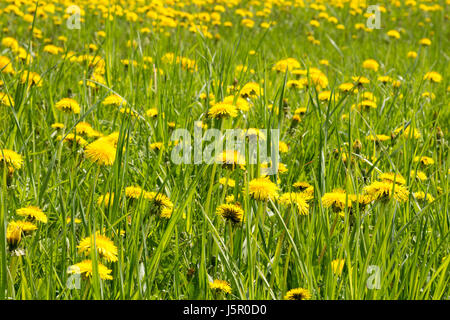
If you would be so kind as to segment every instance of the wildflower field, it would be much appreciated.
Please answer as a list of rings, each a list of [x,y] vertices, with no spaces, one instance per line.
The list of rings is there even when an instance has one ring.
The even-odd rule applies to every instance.
[[[388,1],[328,0],[0,0],[0,299],[210,299],[249,300],[408,299],[448,299],[450,294],[449,177],[448,139],[449,135],[450,55],[449,0],[394,0]],[[227,132],[235,132],[245,148],[229,148]],[[268,156],[258,156],[263,148]]]

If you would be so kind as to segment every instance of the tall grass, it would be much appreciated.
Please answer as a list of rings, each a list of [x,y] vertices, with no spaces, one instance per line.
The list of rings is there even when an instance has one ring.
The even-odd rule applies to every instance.
[[[16,75],[2,74],[2,91],[13,97],[14,106],[0,105],[0,149],[14,150],[23,156],[24,166],[10,178],[6,166],[0,166],[0,299],[282,299],[288,290],[299,287],[307,288],[315,299],[448,299],[449,292],[448,131],[449,118],[448,105],[448,26],[444,11],[424,12],[417,7],[395,6],[385,2],[388,12],[382,14],[383,29],[370,32],[355,29],[355,23],[366,21],[362,14],[350,15],[348,4],[342,9],[326,4],[328,14],[336,16],[346,29],[341,31],[324,19],[316,30],[308,24],[319,12],[311,8],[274,5],[270,18],[253,17],[257,24],[251,29],[239,25],[242,18],[233,12],[239,7],[250,8],[254,13],[263,6],[244,1],[222,14],[222,21],[232,21],[233,27],[218,26],[210,29],[219,39],[178,27],[153,26],[148,18],[136,23],[112,14],[113,19],[101,18],[83,2],[86,13],[80,30],[70,30],[53,22],[52,16],[62,17],[62,11],[43,17],[35,14],[32,24],[13,14],[1,13],[2,38],[12,36],[35,57],[29,65],[14,60],[14,53],[2,46],[2,54],[11,58]],[[289,145],[289,152],[280,156],[289,172],[270,177],[285,192],[294,191],[293,182],[308,181],[316,190],[307,216],[299,215],[295,208],[283,207],[276,201],[255,201],[245,190],[261,169],[261,163],[232,171],[214,163],[174,165],[170,160],[171,122],[194,133],[194,122],[200,120],[215,129],[244,128],[280,129],[280,139]],[[286,86],[293,74],[273,71],[274,62],[294,56],[305,70],[318,67],[328,76],[330,92],[338,92],[338,86],[359,74],[372,80],[365,88],[377,97],[377,108],[367,111],[352,110],[352,105],[362,100],[360,94],[341,94],[337,101],[323,102],[314,86],[298,90]],[[322,205],[321,196],[337,188],[358,194],[382,172],[395,172],[406,178],[410,195],[405,204],[392,200],[372,203],[367,209],[345,214],[343,218]],[[108,264],[114,280],[101,280],[95,266],[91,280],[82,279],[80,289],[68,288],[68,268],[86,258],[76,250],[80,240],[99,231],[111,238],[118,248],[118,263]],[[81,148],[55,138],[72,133],[79,122],[86,121],[105,135],[119,131],[116,159],[113,166],[105,167],[87,161]],[[263,95],[252,100],[252,109],[232,120],[212,121],[206,115],[211,103],[209,93],[219,102],[227,95],[227,87],[252,81],[260,82]],[[50,219],[19,243],[24,255],[12,255],[6,240],[7,224],[18,217],[15,210],[30,204],[41,207]],[[175,207],[169,220],[150,216],[144,199],[126,200],[123,188],[134,185],[169,196]],[[93,88],[88,85],[92,69],[87,63],[74,63],[62,53],[56,56],[43,51],[45,38],[78,56],[88,54],[105,59],[105,84]],[[245,222],[235,227],[214,212],[232,193],[245,211]],[[365,139],[370,134],[387,134],[401,127],[420,130],[421,138],[397,138],[378,144]],[[72,94],[82,107],[80,115],[64,114],[55,108],[55,102]],[[138,117],[119,113],[119,107],[101,105],[111,92],[122,96]],[[179,63],[165,64],[162,57],[168,52],[196,60],[198,71],[185,71]],[[208,283],[220,278],[230,283],[233,294],[220,296],[211,291]],[[20,81],[26,69],[42,75],[41,86],[28,86]],[[377,75],[388,75],[403,82],[398,89],[377,82]],[[424,73],[433,70],[444,76],[442,82],[435,85],[423,80]],[[371,57],[382,65],[377,73],[362,69],[362,62]],[[436,199],[430,203],[422,203],[413,196],[414,191],[425,191]],[[418,156],[431,156],[436,162],[425,169],[413,159]],[[106,208],[97,204],[98,197],[109,192],[116,195]],[[212,5],[189,5],[182,9],[189,12],[211,11]],[[334,273],[331,265],[336,258],[346,261],[341,275]],[[402,27],[401,40],[388,39],[385,31]],[[304,106],[307,111],[299,123],[291,120],[295,110]],[[429,178],[423,182],[410,175],[411,170],[423,170]],[[236,181],[235,187],[225,187],[217,182],[223,176]],[[430,47],[420,47],[417,42],[425,36],[433,39]],[[260,28],[260,22],[277,19],[277,24],[268,29]],[[154,106],[158,111],[157,118],[149,118],[144,113]],[[306,41],[306,32],[312,32],[321,45]],[[152,142],[163,142],[164,148],[159,152],[150,148]],[[351,148],[357,139],[363,143],[359,155]],[[66,127],[57,133],[50,125],[61,121]],[[138,65],[123,66],[121,59],[135,60]],[[406,59],[408,51],[418,51],[417,59]],[[424,91],[435,93],[435,100],[421,96]],[[378,287],[370,287],[375,275],[380,275]],[[152,57],[153,63],[144,68],[144,56]],[[37,28],[43,32],[43,38],[31,37]],[[444,138],[436,139],[437,127],[444,131]],[[139,31],[144,25],[152,30],[149,35]],[[88,258],[101,261],[95,250]],[[28,3],[21,10],[42,5]],[[126,45],[128,40],[136,41],[136,47]],[[105,39],[95,32],[105,30]],[[236,72],[238,64],[248,67]],[[429,17],[429,24],[417,25]],[[200,93],[206,93],[207,99],[199,99]],[[56,39],[64,34],[66,43]],[[329,66],[318,63],[327,58]],[[86,48],[94,42],[98,49]]]

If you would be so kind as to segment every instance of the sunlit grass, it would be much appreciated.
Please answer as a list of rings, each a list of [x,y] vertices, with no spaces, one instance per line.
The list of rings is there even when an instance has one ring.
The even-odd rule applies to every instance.
[[[56,0],[54,13],[46,2],[27,1],[16,9],[25,14],[18,15],[6,0],[0,4],[2,35],[1,54],[12,62],[2,67],[0,94],[0,299],[281,299],[292,296],[297,288],[307,289],[311,299],[447,299],[449,294],[448,132],[449,116],[449,87],[448,26],[444,1],[397,5],[382,1],[387,12],[381,12],[382,29],[356,29],[356,23],[366,24],[365,6],[357,9],[325,2],[323,10],[313,2],[274,3],[271,9],[266,2],[246,1],[195,5],[187,0],[185,8],[166,2],[166,8],[144,6],[144,2],[127,1],[120,4],[126,14],[113,13],[107,2],[75,1],[86,10],[80,29],[68,29],[63,4]],[[264,170],[262,163],[248,164],[249,152],[242,154],[248,165],[223,166],[215,163],[174,164],[170,155],[175,144],[171,137],[175,129],[188,129],[193,138],[195,122],[201,121],[206,129],[278,129],[287,148],[278,159],[288,170],[269,177],[268,193],[257,197],[251,189]],[[243,209],[243,221],[228,221],[216,209],[227,202]],[[232,95],[237,108],[224,116],[211,117],[210,108]],[[220,24],[201,16],[192,16],[192,25],[179,12],[171,15],[168,8],[191,13],[220,13]],[[17,210],[31,205],[41,209],[46,221],[19,214]],[[33,222],[37,230],[14,232],[10,222],[21,220]],[[72,266],[92,268],[79,276],[79,288],[72,288],[78,277]],[[79,104],[65,107],[57,103],[65,98],[72,98]],[[400,40],[387,36],[388,30],[399,30]],[[295,202],[294,194],[284,195],[284,202],[276,196],[296,192],[304,200]],[[248,110],[240,109],[237,96],[249,104]],[[9,36],[15,39],[26,55],[10,44]],[[441,10],[426,11],[423,6],[441,5]],[[431,40],[430,47],[418,43],[423,37]],[[374,59],[379,69],[364,61]],[[239,14],[238,8],[254,13]],[[272,140],[266,136],[269,151]],[[434,70],[438,75],[424,76]],[[252,94],[248,88],[259,86]],[[361,83],[364,76],[371,82]]]

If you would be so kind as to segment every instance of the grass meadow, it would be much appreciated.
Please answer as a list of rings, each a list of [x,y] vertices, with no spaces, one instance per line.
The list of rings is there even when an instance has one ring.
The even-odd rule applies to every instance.
[[[261,300],[449,299],[449,103],[449,0],[366,1],[348,0],[178,0],[0,1],[0,299],[198,299]],[[248,147],[244,152],[224,148],[212,158],[218,161],[195,162],[192,148],[190,163],[174,163],[173,156],[190,139],[173,136],[178,128],[202,136],[211,130],[243,129],[245,142],[256,139],[274,155],[271,164],[258,156],[254,164]],[[279,140],[272,139],[270,128],[279,132]],[[274,174],[267,174],[271,165],[279,168]],[[215,143],[204,140],[203,149]]]

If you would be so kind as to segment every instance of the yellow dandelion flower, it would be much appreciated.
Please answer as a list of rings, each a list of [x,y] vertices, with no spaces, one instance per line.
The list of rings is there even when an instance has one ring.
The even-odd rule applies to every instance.
[[[379,180],[393,182],[404,185],[405,183],[406,185],[406,180],[404,179],[402,175],[393,173],[384,173],[379,176]]]
[[[228,118],[229,117],[233,118],[237,117],[238,113],[238,110],[236,106],[232,104],[228,103],[217,103],[212,106],[208,112],[209,117],[216,119]]]
[[[216,292],[222,292],[230,295],[232,290],[230,285],[227,281],[216,279],[214,281],[209,283],[209,287],[212,288],[210,289]]]
[[[77,101],[73,99],[69,98],[63,98],[55,104],[55,107],[60,110],[68,113],[71,112],[75,114],[79,114],[80,112],[80,107]]]
[[[375,109],[377,108],[377,104],[373,101],[369,100],[363,100],[363,101],[357,104],[358,109],[363,110]]]
[[[316,20],[312,19],[314,20],[310,20],[309,24],[313,27],[320,27],[320,22]]]
[[[155,142],[150,144],[150,148],[153,150],[159,150],[163,149],[164,145],[162,142]]]
[[[302,181],[298,181],[293,184],[293,187],[299,189],[301,191],[303,191],[310,187],[312,187],[308,182]]]
[[[337,88],[342,92],[346,92],[346,93],[350,92],[354,93],[358,93],[358,90],[354,83],[343,83]]]
[[[0,93],[0,105],[3,105],[9,107],[14,107],[15,104],[13,99],[14,98],[9,95],[5,93],[1,92]]]
[[[307,300],[311,299],[312,296],[308,289],[301,288],[294,288],[296,289],[292,289],[287,292],[284,298],[286,300]]]
[[[93,265],[91,260],[85,260],[81,262],[76,264],[69,267],[68,273],[71,274],[80,274],[84,276],[86,278],[92,277],[93,271]],[[112,271],[113,270],[108,269],[107,267],[100,263],[98,263],[98,267],[97,268],[100,279],[107,280],[111,280],[114,278],[110,275]]]
[[[293,58],[289,58],[278,61],[271,69],[279,72],[284,73],[286,72],[286,70],[292,71],[301,67],[301,65],[299,61],[297,59]]]
[[[8,166],[11,166],[16,169],[20,169],[23,165],[24,161],[21,155],[12,150],[6,149],[0,149],[0,164],[4,163]]]
[[[89,123],[85,122],[80,122],[76,125],[75,129],[77,134],[88,134],[88,132],[92,130],[92,126]]]
[[[235,202],[235,198],[234,195],[228,195],[227,197],[226,195],[225,201],[226,199],[226,203],[231,203]]]
[[[370,83],[370,80],[367,78],[362,76],[353,76],[352,79],[355,84],[359,86],[364,86],[362,85],[366,84]]]
[[[158,115],[158,111],[157,108],[151,108],[146,111],[146,115],[151,118],[153,118],[157,116]]]
[[[242,25],[248,28],[253,28],[255,23],[253,20],[249,19],[244,19],[241,21],[241,25]]]
[[[411,59],[415,59],[417,56],[417,52],[413,51],[409,51],[407,54],[407,58]]]
[[[89,137],[101,137],[102,135],[101,133],[93,129],[91,125],[89,123],[85,122],[80,122],[76,125],[75,130],[77,134],[84,134],[88,136]]]
[[[105,79],[99,70],[100,69],[95,69],[90,78],[86,80],[86,85],[93,88],[98,88],[98,87],[97,83],[101,84],[106,85],[106,81]],[[83,81],[79,81],[80,85],[84,84],[83,83]]]
[[[420,180],[423,181],[427,180],[427,175],[422,171],[418,171],[416,172],[415,170],[411,170],[410,175],[411,178],[415,178],[415,177]]]
[[[285,142],[281,141],[279,141],[279,152],[282,153],[287,153],[289,151],[289,147]]]
[[[381,134],[373,135],[372,134],[368,136],[367,135],[366,139],[371,141],[380,142],[386,141],[391,139],[391,137],[386,135]]]
[[[321,101],[326,101],[335,100],[339,99],[339,94],[337,93],[332,94],[331,91],[327,90],[325,91],[323,91],[318,94],[318,99]]]
[[[346,207],[350,208],[352,207],[352,203],[350,195],[347,194],[338,190],[339,191],[334,191],[329,193],[325,193],[322,197],[322,203],[325,208],[333,208],[334,211],[344,211]]]
[[[258,200],[264,201],[271,200],[275,200],[278,196],[278,186],[274,183],[267,177],[263,177],[259,178],[256,178],[250,181],[248,187],[248,193],[253,199]]]
[[[237,107],[237,109],[243,111],[243,112],[247,112],[250,109],[251,105],[247,100],[241,97],[237,97],[230,95],[232,96],[228,96],[223,99],[223,103],[230,104],[231,104]]]
[[[114,163],[116,155],[116,150],[115,146],[108,142],[103,139],[99,139],[89,144],[85,148],[85,157],[93,162],[103,165],[111,166]]]
[[[114,262],[118,261],[117,255],[118,251],[116,245],[115,247],[114,242],[107,237],[97,233],[95,236],[95,247],[100,257],[105,258],[109,262]],[[80,254],[83,253],[86,255],[90,255],[92,246],[94,243],[94,236],[93,236],[83,238],[77,247]]]
[[[378,71],[379,67],[379,63],[376,60],[372,59],[368,59],[363,62],[363,68],[366,69],[376,71],[374,72]]]
[[[238,205],[234,204],[221,204],[216,210],[216,214],[220,215],[225,219],[235,224],[239,223],[243,221],[244,213],[243,209]]]
[[[301,108],[297,108],[294,112],[294,114],[297,114],[301,116],[305,115],[307,111],[307,108],[305,107],[299,107]]]
[[[30,219],[34,221],[38,221],[43,223],[47,223],[48,219],[44,212],[39,208],[35,206],[26,206],[28,207],[21,208],[16,210],[16,213],[21,216],[29,217]]]
[[[432,165],[435,163],[433,159],[434,158],[426,157],[428,156],[423,156],[421,157],[417,156],[412,160],[415,162],[419,162],[425,166]]]
[[[349,197],[353,203],[354,202],[357,203],[361,209],[365,209],[366,206],[372,202],[373,202],[373,198],[369,195],[365,194],[353,194],[349,195]]]
[[[32,72],[24,71],[20,79],[21,83],[26,83],[28,80],[28,86],[30,86],[34,85],[38,87],[42,86],[42,83],[40,75],[35,72]]]
[[[163,194],[154,192],[145,192],[144,197],[144,198],[149,200],[151,204],[150,213],[151,214],[157,214],[159,217],[168,219],[170,218],[173,211],[174,206],[170,198]]]
[[[436,96],[434,93],[426,91],[427,92],[423,92],[421,96],[424,98],[430,98],[428,99],[433,100],[437,97]]]
[[[141,187],[137,186],[131,186],[125,188],[125,194],[127,198],[138,199],[142,197],[140,196],[143,196],[145,192]]]
[[[0,56],[0,70],[2,73],[13,74],[15,73],[14,69],[13,69],[11,60],[8,57],[4,56]]]
[[[304,80],[290,80],[286,82],[286,85],[288,88],[301,89],[304,87]]]
[[[244,85],[240,91],[240,94],[242,98],[246,98],[249,97],[251,98],[260,96],[261,92],[261,89],[258,83],[254,82],[249,82]]]
[[[355,25],[355,29],[358,30],[365,30],[366,27],[365,26],[363,23],[356,23]]]
[[[22,232],[19,226],[12,226],[7,228],[6,235],[6,239],[8,246],[11,251],[15,250],[19,245],[22,237]]]
[[[278,202],[284,205],[296,205],[299,214],[302,215],[308,215],[309,213],[309,206],[307,202],[307,197],[304,193],[292,192],[290,193],[285,193],[281,195],[278,199]]]
[[[413,194],[416,199],[420,200],[424,200],[428,202],[429,203],[433,202],[436,199],[433,196],[428,193],[422,192],[424,191],[420,191],[418,192],[414,192]]]
[[[245,165],[245,158],[238,151],[232,150],[227,150],[225,151],[224,151],[220,154],[216,156],[215,160],[216,162],[233,168],[237,165],[241,166]]]
[[[400,39],[400,37],[401,37],[399,32],[396,30],[390,30],[386,33],[387,35],[387,36],[391,38]]]
[[[114,132],[110,134],[97,140],[97,141],[101,141],[105,143],[108,143],[116,147],[117,147],[118,142],[120,133],[118,132]],[[128,137],[126,136],[123,138],[125,139]]]
[[[27,234],[35,230],[37,230],[37,226],[34,224],[28,221],[23,221],[19,220],[17,221],[13,221],[9,222],[8,227],[9,228],[18,228],[25,234]]]
[[[11,51],[15,52],[16,51],[19,49],[19,44],[17,40],[15,38],[11,37],[4,37],[1,42],[2,46],[4,46],[11,49]]]
[[[50,44],[45,46],[44,45],[43,51],[49,53],[53,55],[58,55],[60,53],[64,52],[64,49],[60,47]]]
[[[428,72],[424,75],[423,80],[429,80],[431,82],[438,83],[442,81],[442,76],[438,73],[434,71],[430,71],[432,72]]]
[[[160,213],[159,216],[160,218],[169,219],[170,219],[171,216],[173,211],[173,208],[169,208],[165,207],[163,208],[162,208]]]
[[[387,181],[376,181],[371,184],[365,187],[364,188],[364,192],[370,196],[371,196],[373,200],[386,200],[392,198],[392,197],[399,202],[403,202],[407,201],[409,196],[409,192],[404,186]]]
[[[304,69],[294,69],[296,70],[292,70],[291,73],[296,76],[306,76],[308,73],[308,71]]]
[[[127,104],[126,100],[119,96],[120,95],[112,94],[105,98],[102,103],[104,105],[124,106]]]
[[[379,76],[377,79],[378,81],[384,83],[382,84],[386,84],[393,81],[392,77],[388,76]]]
[[[419,40],[419,44],[423,46],[430,46],[432,42],[431,41],[431,40],[427,38],[423,38]]]
[[[364,100],[369,100],[374,102],[378,101],[377,100],[373,93],[368,91],[366,91],[362,93],[361,96]]]
[[[312,67],[309,71],[309,78],[311,83],[316,86],[317,89],[322,89],[328,86],[329,82],[328,79],[325,74],[320,71],[320,70],[313,68]]]

